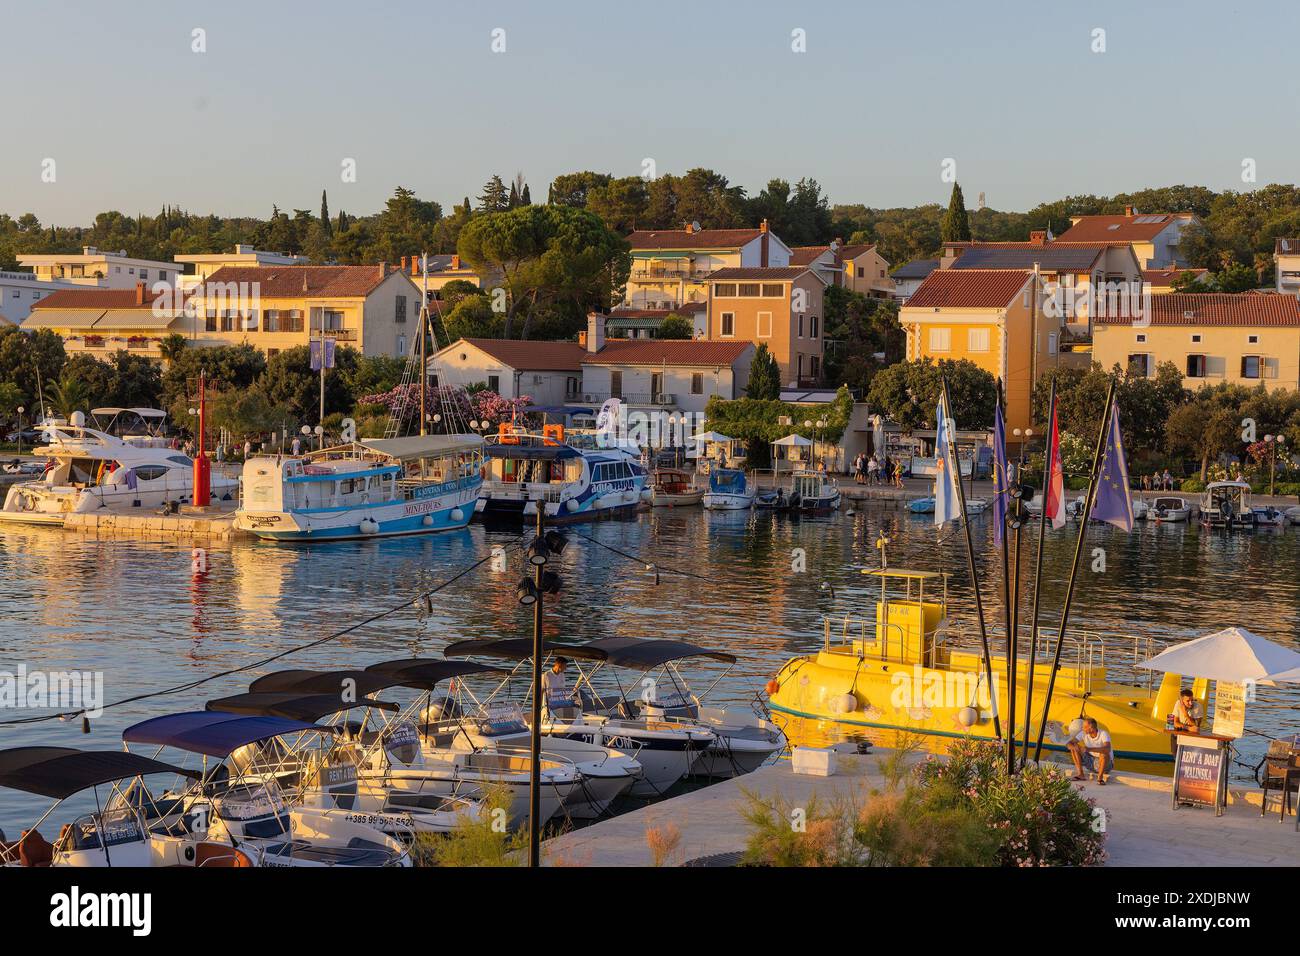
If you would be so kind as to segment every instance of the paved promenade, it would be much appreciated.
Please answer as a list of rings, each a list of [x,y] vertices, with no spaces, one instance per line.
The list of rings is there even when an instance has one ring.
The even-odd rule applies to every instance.
[[[815,792],[829,797],[854,794],[862,801],[885,784],[878,765],[889,753],[879,747],[869,756],[839,755],[839,774],[828,778],[794,775],[787,760],[765,767],[746,777],[725,781],[550,839],[544,846],[545,861],[551,865],[648,866],[653,862],[646,840],[646,830],[673,822],[682,834],[676,863],[704,856],[743,850],[748,830],[740,811],[745,802],[741,787],[765,797],[782,796],[793,806],[805,805]],[[1294,816],[1279,824],[1275,802],[1266,818],[1261,818],[1257,790],[1234,789],[1233,800],[1221,818],[1202,808],[1171,809],[1169,779],[1120,772],[1104,787],[1091,782],[1081,785],[1108,813],[1106,846],[1109,866],[1300,866],[1300,834],[1294,829]]]

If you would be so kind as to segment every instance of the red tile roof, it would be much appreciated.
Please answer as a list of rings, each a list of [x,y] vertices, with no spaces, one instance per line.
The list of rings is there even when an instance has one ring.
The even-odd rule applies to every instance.
[[[478,348],[512,369],[528,371],[579,371],[583,357],[587,354],[583,347],[574,342],[469,338],[463,340]]]
[[[790,281],[812,271],[805,266],[782,267],[724,268],[716,271],[709,276],[710,281],[723,280],[784,281]]]
[[[1267,293],[1258,294],[1196,293],[1171,293],[1150,297],[1151,325],[1172,326],[1300,327],[1300,300],[1289,294]],[[1095,317],[1094,325],[1134,325],[1132,316]]]
[[[62,309],[129,309],[134,308],[151,309],[157,297],[150,288],[144,289],[143,303],[137,302],[137,288],[115,289],[96,288],[92,287],[81,289],[63,289],[46,295],[32,306],[33,310],[53,308]]]
[[[633,250],[720,249],[738,249],[761,235],[763,230],[756,229],[708,229],[691,232],[684,230],[636,230],[627,237]]]
[[[1059,237],[1058,241],[1106,241],[1121,240],[1125,242],[1150,241],[1178,220],[1188,218],[1191,214],[1139,214],[1131,215],[1101,215],[1083,216]]]
[[[1207,273],[1208,269],[1198,268],[1172,268],[1168,269],[1147,269],[1141,270],[1141,280],[1150,283],[1155,286],[1169,286],[1177,278],[1185,273],[1191,273],[1199,279]]]
[[[839,248],[838,253],[841,259],[848,260],[855,259],[865,253],[875,248],[875,244],[858,244],[854,245],[846,245]]]
[[[749,341],[671,340],[607,340],[603,349],[598,353],[585,353],[582,362],[586,365],[648,365],[716,367],[729,366],[753,347]]]
[[[816,246],[794,247],[791,251],[790,263],[793,265],[809,265],[815,260],[829,251],[830,246]]]
[[[928,276],[908,299],[904,308],[1005,308],[1014,300],[1030,279],[1030,273],[1024,270],[937,269]]]
[[[367,296],[395,270],[383,264],[352,266],[290,266],[222,267],[208,279],[208,283],[257,283],[260,298],[278,298],[325,297],[354,298]]]

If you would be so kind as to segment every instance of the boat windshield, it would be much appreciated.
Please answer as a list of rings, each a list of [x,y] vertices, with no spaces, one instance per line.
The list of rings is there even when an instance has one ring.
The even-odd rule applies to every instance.
[[[745,491],[745,477],[743,472],[727,469],[717,469],[710,476],[710,486],[712,490],[720,492],[734,492],[739,493]]]

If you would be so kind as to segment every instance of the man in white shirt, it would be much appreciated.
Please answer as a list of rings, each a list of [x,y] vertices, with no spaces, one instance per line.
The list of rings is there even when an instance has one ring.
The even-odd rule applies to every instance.
[[[1107,731],[1100,729],[1096,719],[1088,717],[1084,719],[1083,729],[1067,743],[1075,769],[1074,781],[1086,780],[1085,769],[1086,762],[1088,772],[1092,772],[1095,766],[1099,785],[1105,785],[1107,781],[1107,774],[1113,770],[1113,754],[1110,736]]]
[[[576,707],[573,693],[569,690],[566,673],[568,662],[566,658],[556,656],[551,670],[542,675],[542,694],[548,710],[556,717],[565,718],[575,716]]]

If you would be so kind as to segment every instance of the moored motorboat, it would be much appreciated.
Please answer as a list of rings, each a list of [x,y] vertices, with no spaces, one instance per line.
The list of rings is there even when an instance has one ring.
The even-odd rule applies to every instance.
[[[651,506],[656,507],[685,507],[701,505],[705,490],[694,486],[691,473],[677,469],[658,469],[651,474],[652,488]]]
[[[1201,502],[1200,513],[1201,523],[1210,527],[1228,530],[1251,530],[1255,525],[1255,515],[1250,505],[1250,484],[1240,480],[1212,481],[1207,486]]]
[[[723,511],[748,509],[754,505],[757,489],[755,484],[749,481],[744,471],[738,469],[714,468],[709,474],[709,486],[703,497],[703,505],[705,509]]]
[[[1286,525],[1288,520],[1286,513],[1280,509],[1272,506],[1265,506],[1261,507],[1253,507],[1254,522],[1257,527],[1281,527]]]
[[[1185,522],[1189,520],[1191,513],[1191,507],[1185,498],[1175,496],[1158,496],[1152,500],[1146,514],[1146,520],[1158,522]]]
[[[840,507],[841,495],[835,479],[823,472],[807,471],[797,473],[793,476],[791,496],[795,512],[806,514],[828,514]]]
[[[908,504],[908,511],[913,514],[923,515],[924,514],[933,514],[935,507],[935,498],[931,496],[911,500]]]

